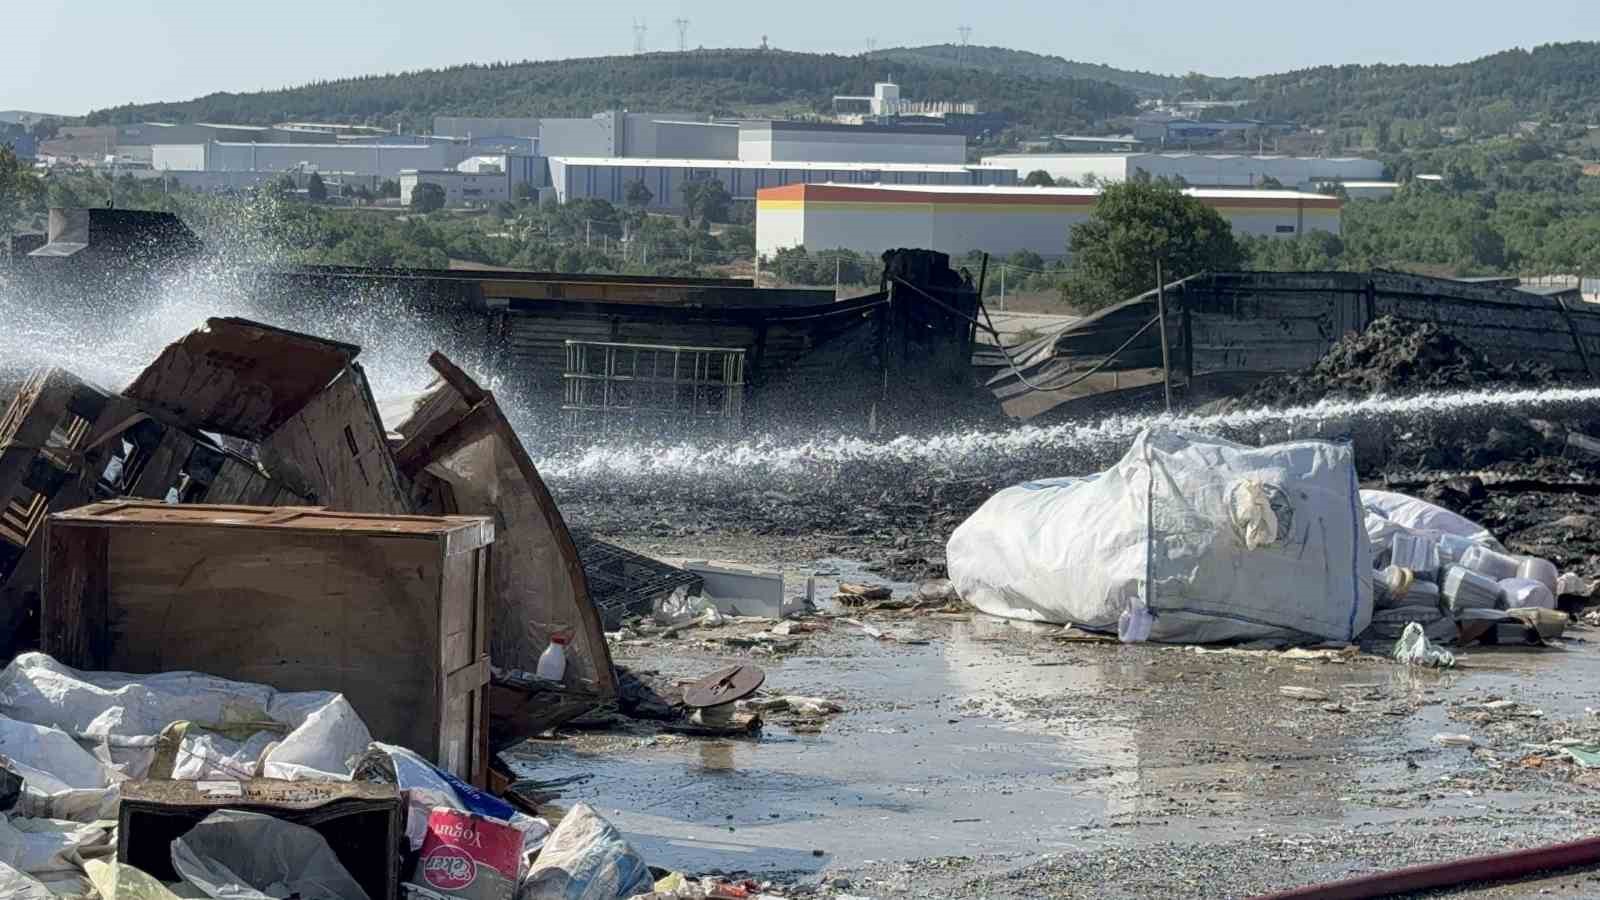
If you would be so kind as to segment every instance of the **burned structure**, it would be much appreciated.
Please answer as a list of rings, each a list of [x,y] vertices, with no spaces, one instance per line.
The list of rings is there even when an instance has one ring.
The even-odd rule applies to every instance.
[[[1593,383],[1600,371],[1600,311],[1582,302],[1577,292],[1520,288],[1511,280],[1474,281],[1437,278],[1382,270],[1371,272],[1303,273],[1267,272],[1201,273],[1112,306],[1050,335],[1009,350],[1010,361],[991,352],[978,361],[988,370],[987,385],[1012,415],[1068,418],[1107,409],[1160,403],[1166,385],[1178,400],[1190,405],[1236,394],[1271,376],[1298,371],[1312,366],[1344,335],[1365,330],[1373,321],[1389,316],[1403,323],[1431,324],[1471,346],[1502,354],[1504,362],[1532,360],[1549,365],[1559,379]]]

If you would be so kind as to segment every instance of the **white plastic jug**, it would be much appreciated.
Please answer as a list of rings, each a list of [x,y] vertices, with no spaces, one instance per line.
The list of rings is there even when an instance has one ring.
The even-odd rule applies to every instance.
[[[537,664],[536,673],[540,679],[556,682],[560,682],[563,678],[566,664],[565,646],[570,638],[564,634],[552,635],[550,644],[541,655]]]

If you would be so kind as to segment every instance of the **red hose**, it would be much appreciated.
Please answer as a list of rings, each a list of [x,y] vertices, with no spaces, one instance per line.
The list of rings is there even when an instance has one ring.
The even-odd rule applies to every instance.
[[[1361,900],[1457,885],[1470,882],[1504,881],[1524,877],[1541,871],[1567,868],[1600,862],[1600,838],[1591,838],[1572,842],[1424,865],[1357,877],[1321,885],[1311,885],[1257,897],[1256,900]]]

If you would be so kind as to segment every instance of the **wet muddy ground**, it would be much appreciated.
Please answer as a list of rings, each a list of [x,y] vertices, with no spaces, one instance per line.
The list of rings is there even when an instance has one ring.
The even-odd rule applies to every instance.
[[[582,778],[561,788],[562,801],[588,801],[624,830],[653,864],[694,873],[750,873],[793,892],[883,897],[1231,897],[1405,865],[1600,834],[1600,769],[1583,769],[1562,747],[1600,743],[1600,629],[1575,627],[1555,649],[1463,649],[1458,669],[1412,670],[1373,654],[1226,650],[1073,642],[1058,628],[1008,622],[964,611],[859,613],[822,601],[815,632],[752,645],[759,622],[617,641],[616,662],[669,685],[745,660],[767,670],[766,691],[830,698],[845,712],[813,719],[771,714],[759,739],[703,739],[664,734],[653,724],[619,718],[602,728],[526,743],[515,753],[521,773],[543,781]],[[814,542],[764,539],[730,545],[703,538],[627,542],[656,556],[708,556],[783,567],[792,592],[814,574],[818,598],[831,596],[838,581],[881,581],[855,562],[814,558]],[[1600,874],[1571,873],[1471,896],[1600,896]],[[1280,694],[1282,687],[1313,688],[1326,696],[1305,701]],[[898,640],[879,639],[837,615],[848,615]]]

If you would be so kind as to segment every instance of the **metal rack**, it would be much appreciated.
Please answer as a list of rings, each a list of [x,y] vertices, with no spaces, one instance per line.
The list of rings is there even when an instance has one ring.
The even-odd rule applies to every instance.
[[[745,351],[741,348],[722,348],[567,340],[563,408],[569,428],[579,430],[593,427],[683,425],[693,428],[732,432],[743,422]]]
[[[616,630],[628,616],[649,614],[656,599],[671,593],[680,587],[687,587],[691,594],[699,594],[703,580],[701,576],[599,540],[584,532],[574,531],[572,536],[585,572],[591,601],[599,613],[606,630]]]

